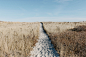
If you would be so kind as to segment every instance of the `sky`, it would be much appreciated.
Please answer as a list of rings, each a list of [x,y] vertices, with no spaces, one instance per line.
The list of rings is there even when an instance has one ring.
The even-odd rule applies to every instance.
[[[5,21],[20,22],[44,22],[42,21],[47,22],[51,21],[54,22],[73,22],[86,21],[86,0],[0,0],[0,21]]]

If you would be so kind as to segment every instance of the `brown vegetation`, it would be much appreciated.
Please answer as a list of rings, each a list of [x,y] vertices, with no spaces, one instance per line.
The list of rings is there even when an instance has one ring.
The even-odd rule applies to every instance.
[[[25,57],[30,56],[30,51],[32,50],[35,45],[35,44],[37,41],[39,34],[39,29],[40,23],[36,22],[30,22],[32,23],[28,22],[0,22],[0,57]]]
[[[52,27],[51,28],[51,25],[49,28],[49,26],[51,23],[46,23],[48,22],[44,23],[42,24],[44,24],[44,28],[49,36],[51,40],[52,43],[57,51],[58,54],[59,52],[60,56],[60,57],[64,57],[62,56],[67,57],[85,57],[86,55],[86,27],[85,23],[84,26],[81,22],[81,24],[78,22],[74,24],[76,25],[69,26],[72,28],[67,28],[63,31],[58,32],[60,31],[56,30],[58,31],[54,30],[57,31],[55,33],[53,29],[52,31],[52,28],[57,29],[55,27],[53,27],[53,25],[53,23],[52,23]],[[64,25],[66,26],[63,28],[67,27],[67,26],[72,24],[68,23],[70,24],[67,23],[63,23],[63,25],[61,26],[65,26]],[[65,24],[68,24],[68,25],[65,25]],[[59,25],[59,24],[55,24],[58,25]],[[61,24],[62,24],[61,22],[60,25]],[[59,30],[61,30],[60,28]],[[46,24],[48,25],[45,25]],[[77,25],[79,26],[76,26]],[[51,31],[48,31],[49,30]]]

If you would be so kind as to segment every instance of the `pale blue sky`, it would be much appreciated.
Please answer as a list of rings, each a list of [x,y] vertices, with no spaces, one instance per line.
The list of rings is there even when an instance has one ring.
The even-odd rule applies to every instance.
[[[12,21],[27,22],[35,22],[39,21],[37,22],[44,21],[50,21],[61,22],[65,22],[63,21],[68,22],[75,22],[82,21],[86,21],[86,0],[0,0],[0,20],[3,21]]]

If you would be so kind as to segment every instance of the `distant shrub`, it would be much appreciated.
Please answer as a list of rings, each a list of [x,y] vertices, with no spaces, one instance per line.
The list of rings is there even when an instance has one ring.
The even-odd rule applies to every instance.
[[[78,26],[72,29],[69,30],[80,32],[81,31],[86,31],[86,26],[82,25],[84,26]]]

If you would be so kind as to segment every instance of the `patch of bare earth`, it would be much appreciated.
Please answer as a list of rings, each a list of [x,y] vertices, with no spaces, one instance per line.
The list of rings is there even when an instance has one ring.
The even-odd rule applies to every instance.
[[[53,22],[49,23],[51,22],[46,23],[48,22],[43,22],[44,24],[44,28],[46,31],[48,35],[51,40],[51,41],[54,46],[54,48],[58,51],[56,52],[60,54],[60,57],[64,57],[62,56],[67,57],[86,57],[86,23],[74,22],[69,23],[65,22],[59,22],[55,23]]]
[[[30,56],[30,52],[33,48],[35,45],[35,44],[37,41],[39,34],[39,29],[40,23],[38,22],[6,22],[2,21],[4,22],[0,22],[0,57],[25,57]]]

